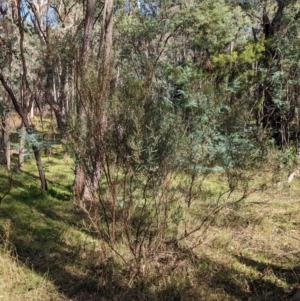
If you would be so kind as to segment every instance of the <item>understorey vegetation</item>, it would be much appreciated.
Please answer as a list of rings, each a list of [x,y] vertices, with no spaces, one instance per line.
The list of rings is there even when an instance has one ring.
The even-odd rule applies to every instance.
[[[299,173],[299,63],[300,5],[294,0],[260,1],[154,1],[112,1],[9,0],[0,2],[0,92],[1,141],[0,192],[0,235],[1,241],[0,274],[3,278],[0,297],[8,300],[290,300],[297,301],[300,294],[299,281],[298,177]]]

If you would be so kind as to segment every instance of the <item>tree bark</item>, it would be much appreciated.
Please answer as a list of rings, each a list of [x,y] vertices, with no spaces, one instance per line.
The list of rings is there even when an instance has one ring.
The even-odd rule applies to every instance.
[[[98,60],[99,71],[98,76],[100,83],[97,97],[91,96],[93,105],[82,109],[85,104],[83,100],[77,104],[77,116],[82,120],[93,119],[98,125],[94,128],[95,132],[91,136],[93,148],[91,152],[87,151],[83,154],[81,154],[81,158],[77,158],[76,162],[74,186],[74,193],[76,198],[94,197],[98,187],[99,180],[101,179],[103,168],[102,164],[104,155],[103,148],[103,136],[105,132],[106,124],[106,119],[105,106],[106,100],[110,87],[110,75],[112,46],[113,20],[113,0],[105,0],[103,12],[103,22],[100,37],[100,42]],[[87,0],[86,5],[85,24],[80,73],[80,77],[84,80],[90,59],[91,52],[90,48],[93,26],[95,6],[95,0]],[[89,87],[82,87],[82,90],[88,92]],[[87,127],[87,124],[82,125]],[[84,159],[84,165],[82,161]]]
[[[23,123],[20,129],[19,147],[19,168],[22,169],[24,165],[24,157],[25,145],[26,133],[26,129],[24,125]]]
[[[86,11],[85,18],[83,46],[82,53],[83,66],[85,66],[88,61],[90,57],[91,49],[91,42],[93,26],[95,9],[95,0],[87,0],[86,7]]]
[[[112,50],[113,38],[113,0],[106,0],[105,3],[105,9],[104,14],[105,12],[104,21],[104,43],[105,53],[104,64],[106,65],[110,63]]]
[[[11,169],[11,162],[10,145],[10,138],[8,130],[8,127],[7,127],[5,122],[2,122],[2,131],[4,147],[6,163],[6,167],[8,171],[9,170]]]
[[[95,7],[95,0],[86,0],[86,10],[84,28],[84,32],[82,53],[81,58],[82,56],[81,67],[81,76],[84,78],[86,72],[87,64],[89,60],[91,52],[91,40],[93,27]],[[73,187],[74,194],[75,198],[80,199],[87,197],[86,192],[87,188],[86,186],[87,178],[85,169],[80,157],[77,154],[76,158],[75,177]],[[80,118],[80,120],[85,120],[84,113],[81,102],[77,102],[77,114]]]

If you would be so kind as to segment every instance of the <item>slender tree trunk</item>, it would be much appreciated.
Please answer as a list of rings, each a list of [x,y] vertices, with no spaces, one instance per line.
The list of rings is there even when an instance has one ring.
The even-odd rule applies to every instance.
[[[60,112],[62,112],[62,119],[65,125],[65,122],[66,124],[65,117],[68,111],[67,98],[66,92],[67,80],[67,67],[65,63],[63,62],[60,78],[59,93],[58,101],[60,109]]]
[[[86,5],[85,23],[84,32],[83,46],[82,53],[83,64],[85,68],[85,66],[88,61],[90,57],[91,49],[91,42],[93,27],[95,8],[95,0],[87,0]]]
[[[46,101],[54,112],[56,118],[58,130],[62,133],[65,129],[65,123],[63,111],[61,110],[61,106],[55,101],[54,94],[54,78],[53,80],[54,72],[53,67],[50,63],[50,59],[46,58],[45,66],[46,72],[45,96]]]
[[[87,118],[93,118],[94,122],[97,122],[97,126],[92,130],[96,131],[91,134],[91,139],[90,143],[93,147],[93,151],[80,155],[83,157],[77,159],[75,171],[74,190],[75,197],[80,198],[85,197],[94,197],[98,187],[98,184],[101,178],[103,170],[104,142],[104,138],[107,120],[105,107],[106,103],[107,95],[109,95],[112,45],[113,40],[112,36],[113,30],[113,0],[105,0],[103,12],[103,23],[100,38],[100,46],[98,60],[99,72],[98,77],[100,82],[97,99],[94,97],[92,106],[86,106],[83,111],[84,99],[77,104],[77,114],[80,120],[87,120]],[[95,0],[86,0],[86,7],[84,35],[82,53],[82,58],[80,72],[80,78],[84,80],[90,59],[91,53],[90,49],[93,26],[95,6]],[[113,225],[115,222],[115,210],[113,210]],[[82,87],[83,92],[90,88]],[[83,124],[84,127],[89,125]],[[84,160],[84,164],[80,159]],[[112,207],[115,208],[115,203]]]
[[[112,58],[113,34],[113,7],[114,3],[113,0],[105,0],[104,19],[103,25],[104,29],[104,35],[103,39],[104,45],[104,57],[102,65],[105,77],[103,81],[109,84],[105,84],[102,93],[102,102],[106,102],[106,97],[110,94],[111,86],[111,80]],[[112,193],[112,225],[111,242],[113,246],[115,242],[116,230],[116,200],[115,193]],[[104,103],[100,115],[101,124],[100,141],[105,141],[104,136],[106,131],[107,123],[107,112],[106,103]],[[102,152],[102,156],[104,156],[103,146],[99,151]],[[101,67],[100,70],[101,73]]]
[[[6,163],[7,170],[10,170],[11,168],[11,164],[10,143],[10,138],[9,134],[8,129],[5,122],[2,122],[2,131],[4,147]]]
[[[34,131],[28,120],[27,111],[19,105],[19,104],[12,90],[8,85],[4,78],[2,73],[0,73],[0,80],[3,86],[7,92],[13,104],[16,111],[21,118],[24,125],[26,129],[26,132],[30,135],[34,134]],[[47,183],[43,167],[39,150],[37,146],[33,145],[32,147],[34,154],[38,171],[39,172],[39,176],[41,183],[41,187],[43,190],[47,190]]]
[[[30,118],[34,118],[34,102],[32,102],[30,109]]]
[[[104,22],[104,48],[105,54],[104,63],[105,65],[109,65],[111,59],[113,40],[113,0],[107,0],[105,1]]]
[[[46,179],[43,168],[40,152],[37,146],[33,145],[32,147],[34,154],[38,171],[39,172],[39,176],[41,184],[42,191],[43,190],[47,190],[48,188],[47,182]]]
[[[26,133],[26,129],[23,123],[22,126],[20,129],[19,149],[19,167],[21,170],[24,165],[24,159],[25,145]]]
[[[85,23],[84,32],[83,46],[82,51],[82,59],[80,71],[82,77],[84,78],[91,51],[91,40],[93,27],[95,8],[95,0],[87,0],[86,5]],[[81,199],[87,197],[86,192],[87,187],[86,186],[87,178],[84,166],[81,160],[77,154],[76,158],[75,177],[73,187],[74,194],[75,198]],[[77,104],[77,114],[80,120],[85,120],[84,116],[84,112],[82,108],[83,103],[79,102]]]
[[[79,159],[77,155],[76,162],[75,173],[75,177],[73,187],[74,194],[75,198],[82,200],[84,196],[85,184],[85,174],[83,166],[81,162],[80,161],[80,157]]]

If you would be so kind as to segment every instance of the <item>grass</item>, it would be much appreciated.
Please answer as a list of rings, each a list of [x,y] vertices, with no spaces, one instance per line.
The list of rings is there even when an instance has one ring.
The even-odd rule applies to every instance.
[[[6,254],[1,254],[0,259],[0,273],[1,277],[0,292],[0,300],[12,301],[19,300],[30,300],[34,301],[55,300],[64,300],[62,295],[58,293],[56,287],[46,278],[48,278],[46,273],[44,276],[36,273],[31,270],[15,258]]]
[[[255,192],[238,205],[225,207],[213,219],[206,230],[191,237],[182,243],[153,253],[151,258],[144,261],[138,278],[134,269],[124,264],[119,258],[115,257],[107,246],[85,227],[85,215],[73,205],[71,190],[73,178],[73,161],[60,151],[42,158],[49,184],[49,189],[46,193],[39,189],[39,183],[35,163],[30,159],[26,164],[24,170],[14,172],[11,191],[2,201],[0,208],[0,233],[1,237],[0,266],[0,300],[74,300],[78,301],[95,300],[254,300],[287,300],[291,297],[286,293],[299,282],[300,272],[300,233],[299,220],[300,202],[299,197],[300,189],[298,179],[294,180],[290,186],[284,185],[275,186],[265,191]],[[216,191],[220,192],[226,189],[221,178],[211,177],[202,182],[201,191],[195,190],[191,210],[192,214],[188,218],[188,228],[201,222],[210,199]],[[2,166],[0,172],[0,198],[8,186],[10,175]],[[116,248],[128,259],[128,248],[125,242],[121,240],[116,243]],[[183,202],[184,186],[172,193],[174,199]],[[201,243],[191,250],[187,247],[201,237]]]

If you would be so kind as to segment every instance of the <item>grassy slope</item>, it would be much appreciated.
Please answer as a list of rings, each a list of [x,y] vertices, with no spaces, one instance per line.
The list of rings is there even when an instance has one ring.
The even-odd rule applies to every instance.
[[[0,258],[0,299],[7,300],[168,300],[288,300],[289,296],[283,290],[300,281],[300,240],[299,213],[300,207],[299,194],[300,190],[298,181],[294,180],[291,187],[277,187],[264,193],[256,193],[238,207],[224,209],[208,230],[202,244],[186,255],[173,249],[165,259],[154,258],[151,269],[140,283],[131,284],[128,268],[111,260],[110,256],[104,255],[102,245],[82,229],[83,215],[74,208],[71,200],[71,186],[73,178],[72,162],[60,153],[43,158],[50,188],[48,192],[41,192],[34,162],[29,161],[24,170],[13,173],[13,188],[0,207],[0,232],[2,240]],[[0,197],[7,188],[10,175],[1,167],[0,172]]]

